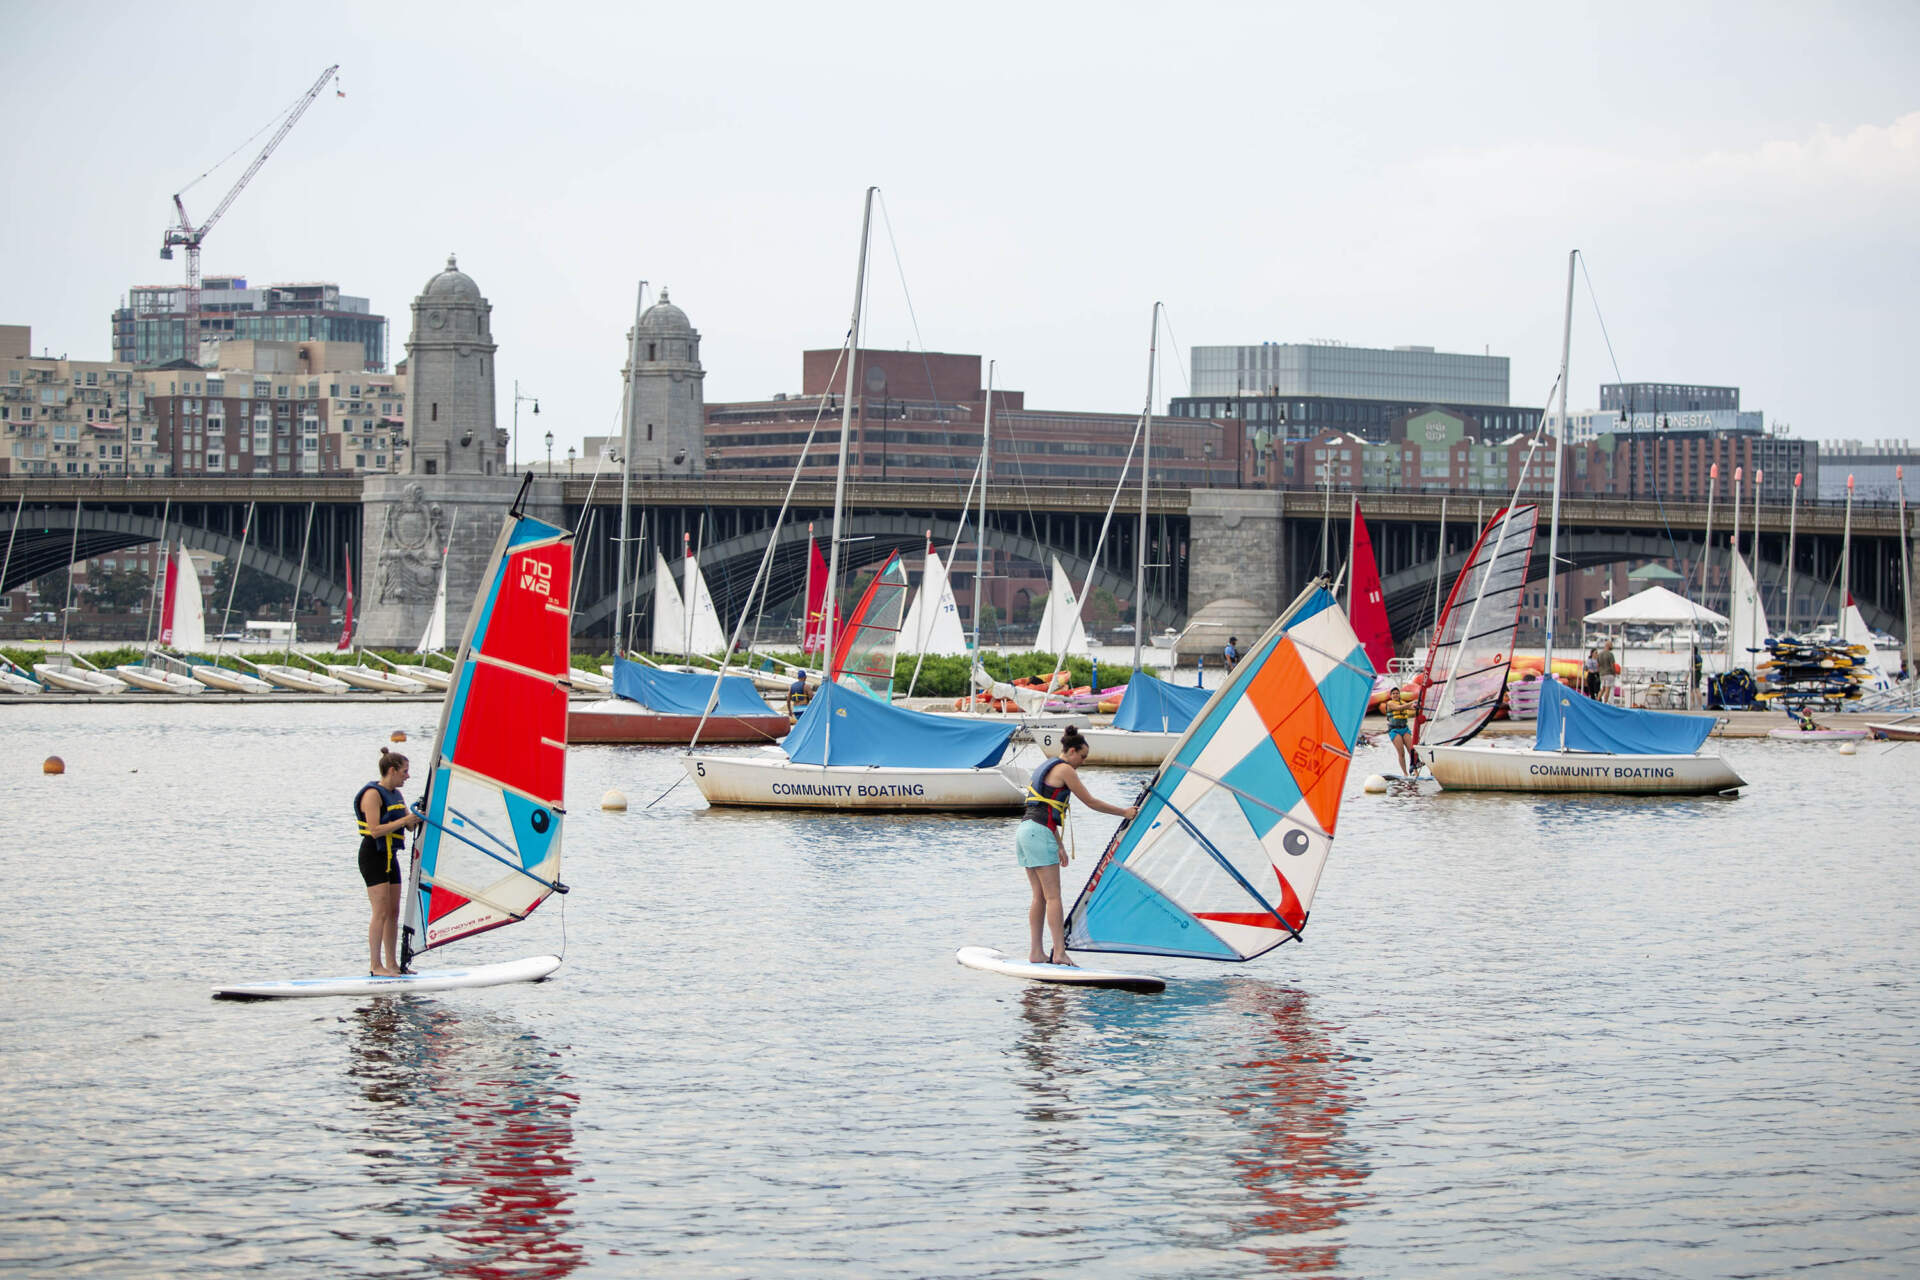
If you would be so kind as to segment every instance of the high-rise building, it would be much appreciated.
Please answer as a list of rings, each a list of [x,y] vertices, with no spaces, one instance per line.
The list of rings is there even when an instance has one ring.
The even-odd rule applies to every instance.
[[[0,325],[0,445],[0,475],[165,475],[170,473],[164,455],[156,449],[156,429],[138,372],[124,363],[31,356],[30,327]]]
[[[285,283],[252,289],[243,277],[207,277],[202,286],[200,315],[187,316],[187,290],[181,285],[134,286],[111,318],[114,360],[142,367],[157,367],[180,359],[199,361],[203,342],[237,340],[292,342],[353,342],[365,349],[360,368],[386,368],[386,318],[372,313],[367,298],[343,294],[336,283]]]
[[[1193,397],[1226,397],[1242,394],[1288,397],[1322,396],[1354,399],[1399,400],[1427,404],[1498,406],[1509,403],[1509,358],[1438,352],[1428,346],[1406,346],[1387,349],[1350,346],[1338,343],[1268,343],[1252,345],[1194,347],[1191,358]]]
[[[1897,502],[1904,486],[1908,507],[1920,507],[1920,442],[1905,440],[1886,440],[1869,443],[1856,440],[1822,441],[1819,451],[1820,469],[1816,494],[1821,500],[1842,501],[1847,497],[1846,486],[1849,476],[1854,480],[1854,497],[1857,502]],[[1812,497],[1816,491],[1809,489],[1802,496]]]

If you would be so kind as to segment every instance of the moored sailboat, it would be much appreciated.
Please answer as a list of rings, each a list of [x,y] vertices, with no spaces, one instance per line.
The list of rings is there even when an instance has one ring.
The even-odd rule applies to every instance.
[[[767,704],[747,677],[708,673],[669,671],[617,657],[614,664],[613,698],[581,703],[568,710],[568,738],[573,744],[689,745],[698,729],[702,743],[772,743],[785,736],[791,726],[788,717]],[[707,710],[716,680],[720,683],[719,699],[710,715]]]

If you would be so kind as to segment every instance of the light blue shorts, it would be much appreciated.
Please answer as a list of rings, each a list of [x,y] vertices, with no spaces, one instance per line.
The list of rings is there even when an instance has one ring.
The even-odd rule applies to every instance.
[[[1060,846],[1053,832],[1038,823],[1024,819],[1019,825],[1016,838],[1017,862],[1024,868],[1038,868],[1059,865]]]

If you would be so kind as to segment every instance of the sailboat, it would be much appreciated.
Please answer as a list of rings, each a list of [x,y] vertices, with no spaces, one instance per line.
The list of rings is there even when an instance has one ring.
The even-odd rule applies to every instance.
[[[1246,963],[1302,935],[1333,842],[1344,785],[1376,672],[1323,578],[1303,591],[1213,694],[1141,794],[1138,814],[1118,829],[1065,918],[1067,949]],[[1040,981],[1084,981],[1085,969],[1013,962],[985,948],[965,948],[955,956],[961,963]],[[1116,974],[1115,978],[1158,982],[1148,975]]]
[[[687,755],[684,766],[709,804],[897,812],[909,810],[1014,812],[1024,805],[1025,775],[1004,758],[1016,725],[993,725],[894,707],[875,695],[883,678],[890,692],[893,636],[898,632],[907,585],[896,553],[875,577],[844,639],[837,634],[835,601],[854,396],[843,396],[832,537],[820,611],[827,619],[824,650],[829,655],[828,676],[781,747],[750,755]],[[848,332],[848,380],[851,385],[858,356],[874,187],[867,189],[852,317]]]
[[[683,594],[685,639],[671,651],[688,656],[721,653],[727,648],[727,640],[691,542],[691,534],[683,534]]]
[[[791,726],[788,716],[766,704],[750,678],[713,673],[666,670],[621,657],[614,659],[613,697],[574,705],[568,713],[568,738],[573,744],[686,745],[693,742],[697,727],[702,743],[772,743],[785,736]],[[701,728],[716,679],[721,683],[718,703]]]
[[[1079,601],[1069,577],[1057,556],[1052,556],[1049,592],[1034,643],[1035,652],[1052,655],[1087,655],[1090,651],[1088,640],[1081,622]]]
[[[73,566],[78,560],[78,545],[81,515],[81,502],[76,498],[73,525],[74,531],[67,576],[67,598],[62,610],[62,653],[59,660],[33,664],[32,673],[47,688],[85,694],[104,694],[125,692],[129,687],[126,682],[100,671],[83,657],[66,652],[67,628],[71,615],[71,600],[73,592]]]
[[[293,647],[297,643],[298,607],[315,507],[310,504],[302,545],[300,566],[289,610],[289,624],[285,661],[279,664],[254,664],[254,668],[262,678],[278,688],[305,693],[342,694],[350,687],[343,681],[317,670],[292,665]]]
[[[354,664],[337,663],[329,665],[327,673],[354,688],[372,692],[415,694],[425,692],[427,685],[396,671],[368,665],[364,660]],[[347,585],[342,634],[335,652],[353,652],[355,591],[350,552],[345,555]]]
[[[920,589],[914,597],[899,634],[896,650],[900,655],[917,654],[931,656],[964,656],[968,651],[967,638],[961,624],[945,566],[928,537]]]
[[[205,647],[204,608],[197,571],[182,539],[176,555],[169,557],[165,575],[158,646],[163,650],[198,651]],[[133,686],[155,692],[187,694],[205,693],[208,686],[196,679],[153,664],[154,651],[150,649],[143,662],[116,665],[117,676]]]
[[[1492,716],[1512,658],[1511,642],[1528,561],[1511,553],[1520,545],[1507,530],[1519,514],[1512,508],[1494,519],[1501,529],[1491,553],[1482,558],[1486,532],[1456,586],[1429,661],[1430,678],[1439,660],[1441,677],[1423,691],[1414,749],[1443,789],[1521,791],[1539,793],[1726,794],[1746,784],[1720,757],[1697,754],[1716,721],[1714,717],[1609,707],[1559,683],[1553,674],[1553,636],[1560,494],[1576,252],[1570,254],[1557,421],[1553,424],[1554,480],[1547,563],[1546,637],[1535,744],[1531,750],[1486,746],[1467,742]],[[1537,508],[1527,507],[1526,526],[1537,529]],[[1508,640],[1503,653],[1494,648],[1503,634]]]
[[[222,664],[226,623],[230,617],[240,575],[242,571],[245,548],[250,535],[254,504],[250,502],[245,516],[240,547],[231,563],[229,594],[222,617],[222,640],[217,644],[213,662],[193,664],[189,669],[194,678],[211,688],[229,692],[256,694],[271,694],[276,687],[260,677]]]
[[[531,475],[500,531],[455,663],[454,685],[445,696],[424,799],[415,807],[424,818],[402,896],[401,958],[403,970],[415,959],[448,943],[525,920],[549,895],[568,891],[559,878],[564,814],[567,676],[570,663],[572,534],[521,512]],[[246,983],[216,988],[215,998],[256,999],[419,992],[537,980],[559,968],[561,956],[543,955],[503,963],[405,973],[396,977],[353,977]]]
[[[1366,523],[1360,509],[1359,498],[1355,494],[1352,505],[1346,613],[1379,676],[1376,681],[1392,679],[1390,668],[1395,656],[1395,648],[1377,564]]]

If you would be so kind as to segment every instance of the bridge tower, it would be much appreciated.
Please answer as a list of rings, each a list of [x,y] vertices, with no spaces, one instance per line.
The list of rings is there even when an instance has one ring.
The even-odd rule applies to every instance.
[[[633,468],[638,477],[683,476],[704,473],[704,374],[699,355],[700,336],[682,309],[671,303],[668,290],[662,288],[658,302],[642,314],[629,347],[638,358],[622,372],[630,384]]]
[[[457,645],[501,524],[521,480],[508,470],[506,433],[496,427],[491,305],[450,255],[445,269],[429,280],[412,305],[413,329],[408,343],[407,413],[408,467],[401,474],[368,476],[365,485],[360,574],[361,642],[370,647],[411,647],[419,642],[431,617],[444,558],[447,563],[447,645]],[[562,518],[561,480],[547,476],[536,482],[527,507],[531,513],[559,524]]]

